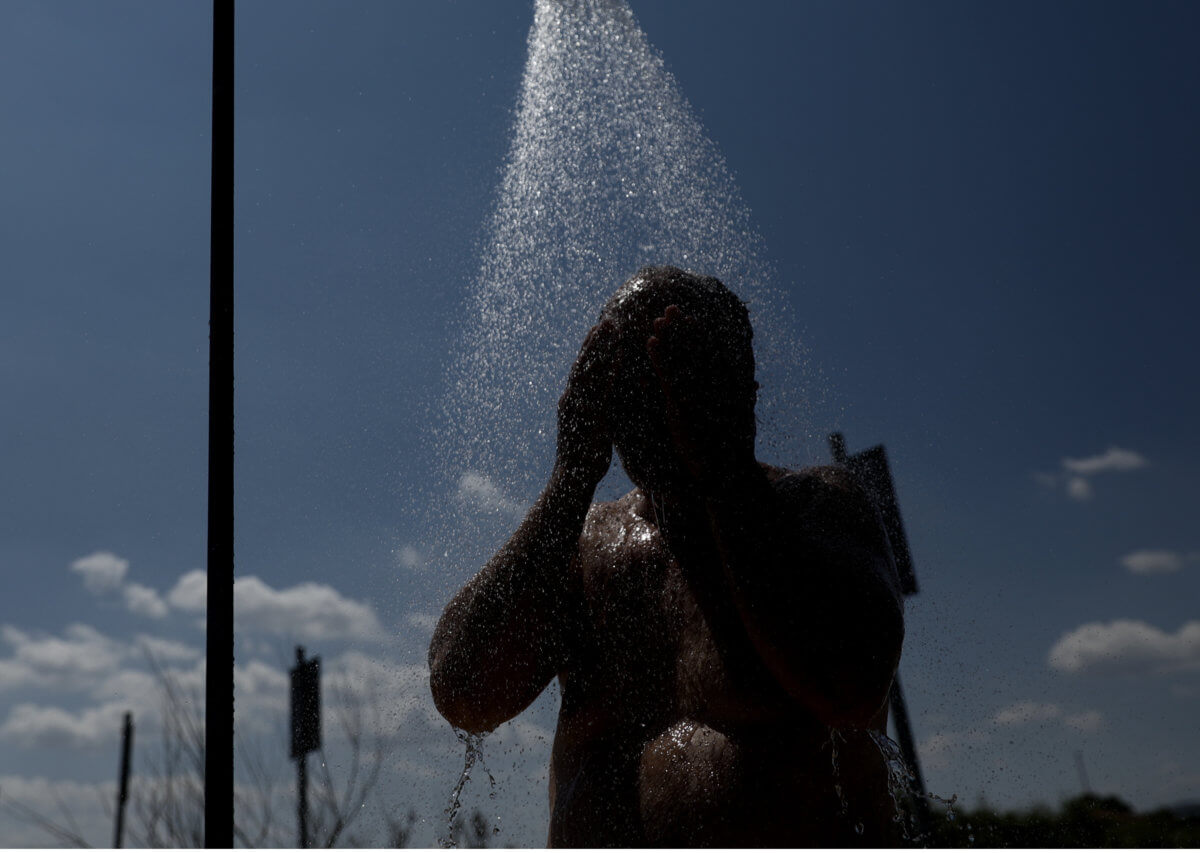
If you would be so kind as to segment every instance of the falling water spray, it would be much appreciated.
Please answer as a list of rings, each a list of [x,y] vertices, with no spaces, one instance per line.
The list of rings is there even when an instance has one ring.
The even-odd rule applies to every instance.
[[[747,207],[716,145],[708,138],[662,58],[648,42],[625,0],[537,0],[508,156],[482,248],[479,276],[470,289],[457,330],[439,428],[432,450],[446,465],[436,519],[426,527],[444,564],[445,598],[492,554],[542,488],[553,458],[557,401],[580,342],[615,287],[644,265],[670,264],[720,278],[748,304],[754,326],[760,392],[760,456],[778,464],[797,464],[812,448],[802,440],[812,434],[804,401],[813,390],[789,309],[772,283],[773,273]],[[628,484],[615,470],[596,492],[599,499],[611,498]]]

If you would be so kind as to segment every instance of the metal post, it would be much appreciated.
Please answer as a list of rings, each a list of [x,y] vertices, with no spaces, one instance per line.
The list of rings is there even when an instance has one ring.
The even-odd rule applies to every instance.
[[[119,777],[119,785],[116,809],[113,848],[118,849],[122,848],[125,810],[128,797],[128,784],[130,769],[130,761],[133,733],[132,713],[127,711],[124,715],[122,738],[122,747]]]
[[[233,350],[234,84],[234,0],[213,0],[212,137],[210,232],[210,347],[207,596],[204,842],[208,848],[233,848],[233,771],[234,753],[233,636],[234,532],[233,503],[234,471]]]
[[[321,742],[320,698],[320,658],[316,657],[306,660],[304,647],[296,646],[296,665],[291,671],[291,724],[292,732],[290,756],[297,761],[297,768],[299,847],[303,849],[309,846],[307,822],[307,753],[320,748]]]
[[[918,590],[911,553],[900,513],[893,481],[884,446],[879,445],[852,455],[847,454],[845,441],[841,432],[829,435],[829,445],[835,463],[846,467],[873,499],[881,515],[896,565],[902,594],[906,596],[915,594]],[[897,671],[889,693],[889,705],[902,756],[907,765],[916,788],[913,798],[918,831],[924,836],[931,828],[931,813],[906,705]]]
[[[1092,793],[1089,779],[1087,773],[1082,750],[1076,750],[1075,755],[1075,760],[1077,772],[1081,786],[1082,794],[1089,795]]]
[[[309,848],[307,821],[307,754],[298,757],[298,821],[299,849],[305,849]]]

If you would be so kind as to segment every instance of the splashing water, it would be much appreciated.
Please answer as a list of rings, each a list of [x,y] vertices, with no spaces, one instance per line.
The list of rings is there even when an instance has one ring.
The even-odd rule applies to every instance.
[[[955,821],[954,805],[957,801],[957,794],[952,794],[948,799],[930,792],[918,790],[916,776],[905,761],[898,745],[883,733],[870,731],[869,735],[884,759],[888,775],[888,788],[895,810],[894,820],[900,825],[902,836],[907,841],[921,843],[924,837],[918,832],[916,816],[905,807],[906,800],[915,800],[919,797],[945,806],[947,821]]]
[[[840,808],[840,815],[844,817],[848,814],[849,807],[841,784],[840,769],[838,759],[838,741],[846,742],[844,738],[838,730],[831,728],[829,742],[830,748],[832,777],[834,784],[834,790],[839,800]]]
[[[494,778],[484,762],[482,747],[484,736],[470,733],[456,729],[455,734],[465,748],[464,765],[459,778],[452,791],[449,804],[444,811],[446,818],[445,838],[437,838],[440,848],[456,848],[454,836],[454,822],[461,808],[461,798],[466,785],[470,781],[472,768],[478,762],[487,775],[494,799],[495,782]]]
[[[799,399],[808,389],[799,369],[803,361],[788,307],[771,284],[772,273],[750,215],[723,160],[623,0],[538,0],[528,41],[528,58],[516,112],[513,140],[482,252],[481,268],[460,320],[435,452],[452,465],[446,486],[456,502],[455,540],[479,545],[473,554],[452,554],[452,563],[479,566],[540,490],[553,456],[556,403],[579,344],[608,296],[629,276],[647,264],[671,264],[720,277],[750,306],[760,367],[760,419],[770,461],[795,465],[812,447],[799,448],[799,433],[808,434]],[[769,430],[772,423],[787,423],[787,436]]]
[[[917,819],[905,807],[906,800],[921,795],[917,790],[915,774],[910,770],[901,753],[898,745],[885,734],[871,730],[869,734],[884,760],[888,778],[888,788],[895,812],[893,820],[899,825],[902,837],[907,841],[912,841],[917,836],[913,829]]]
[[[646,264],[671,264],[720,278],[750,306],[758,364],[760,457],[776,464],[796,466],[824,444],[810,425],[807,400],[823,395],[824,387],[810,380],[790,309],[772,283],[773,274],[749,212],[721,156],[623,0],[536,0],[510,150],[482,247],[480,269],[457,320],[440,421],[428,450],[444,466],[428,497],[424,552],[441,555],[427,576],[446,587],[430,591],[440,603],[494,552],[538,493],[553,461],[557,401],[578,347],[602,305],[619,284]],[[453,822],[479,746],[468,741],[466,762],[446,813]],[[621,473],[613,472],[597,490],[597,500],[609,499],[629,487]]]

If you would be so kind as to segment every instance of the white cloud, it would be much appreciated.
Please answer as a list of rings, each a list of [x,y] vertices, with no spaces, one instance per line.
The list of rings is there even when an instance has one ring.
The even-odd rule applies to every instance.
[[[135,583],[129,583],[121,590],[127,607],[133,613],[157,619],[163,619],[168,614],[168,607],[155,590],[149,587]]]
[[[92,698],[103,703],[121,703],[126,706],[126,710],[134,711],[140,726],[147,714],[157,717],[161,684],[157,677],[151,673],[140,669],[121,669],[103,678],[90,692]]]
[[[1157,672],[1200,667],[1200,621],[1192,621],[1185,624],[1173,635],[1141,621],[1120,618],[1109,623],[1087,623],[1062,636],[1049,651],[1048,662],[1051,667],[1060,671],[1073,673],[1089,671],[1148,671]]]
[[[505,514],[519,517],[524,513],[524,506],[507,496],[495,482],[482,473],[468,470],[460,479],[457,487],[456,499],[482,512]]]
[[[234,586],[235,621],[240,629],[261,631],[312,640],[380,640],[384,634],[371,605],[346,598],[330,586],[309,581],[278,591],[256,577],[252,576],[237,580]]]
[[[1141,550],[1126,555],[1121,558],[1121,562],[1131,573],[1144,575],[1176,572],[1183,566],[1184,560],[1183,556],[1175,552],[1163,550]]]
[[[1112,446],[1103,453],[1091,457],[1079,458],[1066,457],[1061,460],[1061,471],[1057,473],[1033,472],[1033,479],[1044,487],[1056,490],[1061,486],[1070,498],[1079,501],[1089,500],[1093,495],[1093,487],[1090,478],[1098,474],[1113,472],[1126,472],[1145,467],[1148,463],[1144,456],[1137,452]]]
[[[1030,723],[1057,719],[1061,717],[1063,713],[1061,708],[1057,704],[1022,701],[1006,707],[997,712],[993,718],[993,723],[1001,726],[1022,725]]]
[[[1093,493],[1090,483],[1084,477],[1070,477],[1067,481],[1066,489],[1069,496],[1073,499],[1080,501],[1088,500],[1092,497]]]
[[[414,572],[424,568],[424,561],[419,551],[411,545],[405,545],[396,551],[396,556],[397,562],[404,568]]]
[[[111,702],[74,713],[61,708],[22,703],[14,707],[0,729],[0,737],[17,742],[23,747],[94,747],[117,741],[126,707],[123,702]]]
[[[431,636],[439,620],[439,616],[434,614],[413,612],[407,615],[406,620],[409,625],[426,635]]]
[[[114,590],[120,586],[129,568],[129,561],[121,558],[110,552],[99,551],[75,560],[69,568],[82,576],[85,586],[94,593],[101,593]]]
[[[384,633],[374,609],[369,604],[346,598],[330,585],[308,582],[277,590],[255,576],[237,577],[234,586],[234,610],[236,626],[239,631],[267,633],[313,641],[330,640],[382,640]],[[185,574],[168,594],[167,599],[173,607],[190,611],[203,611],[206,607],[206,571],[197,569]]]
[[[928,770],[944,770],[950,766],[954,758],[962,757],[962,753],[972,751],[978,746],[988,743],[990,738],[987,733],[975,730],[969,731],[945,731],[934,734],[927,738],[919,745],[918,752],[922,766]]]
[[[189,645],[164,638],[141,634],[135,638],[135,643],[146,653],[157,662],[192,661],[200,657],[203,653],[198,649]]]
[[[1065,725],[1080,732],[1089,733],[1097,731],[1103,727],[1104,723],[1104,718],[1100,711],[1093,710],[1083,712],[1066,716],[1062,719]]]
[[[1076,731],[1088,733],[1096,731],[1103,725],[1103,716],[1098,710],[1089,710],[1076,713],[1069,713],[1056,703],[1041,703],[1027,700],[1014,703],[997,711],[992,720],[993,725],[1007,727],[1026,725],[1033,723],[1058,722]]]
[[[184,610],[196,612],[206,611],[207,593],[207,582],[206,569],[195,569],[184,574],[168,594],[166,599],[172,606]]]
[[[114,670],[127,653],[124,646],[86,625],[76,624],[68,627],[63,636],[39,635],[35,636],[9,625],[0,628],[0,636],[13,650],[13,657],[0,662],[0,687],[11,687],[23,684],[57,684],[61,686],[80,687],[91,683],[96,677]]]
[[[1056,489],[1060,478],[1053,474],[1042,472],[1033,472],[1033,479],[1039,484],[1047,488]]]
[[[1146,459],[1140,453],[1111,446],[1103,453],[1098,455],[1081,459],[1065,458],[1061,461],[1064,469],[1074,474],[1088,476],[1111,471],[1130,471],[1144,467],[1148,464]]]
[[[38,683],[40,679],[37,672],[31,667],[27,663],[13,659],[0,660],[0,690],[26,686]]]

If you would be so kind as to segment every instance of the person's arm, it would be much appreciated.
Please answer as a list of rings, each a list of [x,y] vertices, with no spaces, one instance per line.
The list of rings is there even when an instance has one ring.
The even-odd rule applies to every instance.
[[[429,651],[430,683],[436,707],[452,725],[474,733],[490,731],[526,708],[562,667],[582,599],[580,580],[571,566],[595,488],[611,464],[611,445],[604,419],[604,402],[612,381],[606,342],[608,326],[594,328],[584,342],[559,405],[558,455],[549,482],[513,536],[449,602],[433,634]]]
[[[730,594],[753,647],[777,683],[829,726],[865,727],[883,707],[899,660],[904,631],[903,609],[890,548],[874,505],[842,468],[820,468],[784,476],[772,483],[747,473],[705,493],[708,514]]]
[[[752,399],[739,388],[705,387],[720,370],[694,367],[717,349],[705,329],[671,305],[656,322],[647,349],[664,391],[672,438],[695,484],[691,495],[708,527],[686,535],[696,574],[693,580],[708,604],[714,626],[730,644],[748,645],[782,689],[830,726],[867,726],[883,706],[898,662],[903,635],[903,610],[890,549],[874,504],[841,468],[815,469],[771,481],[753,455]]]

